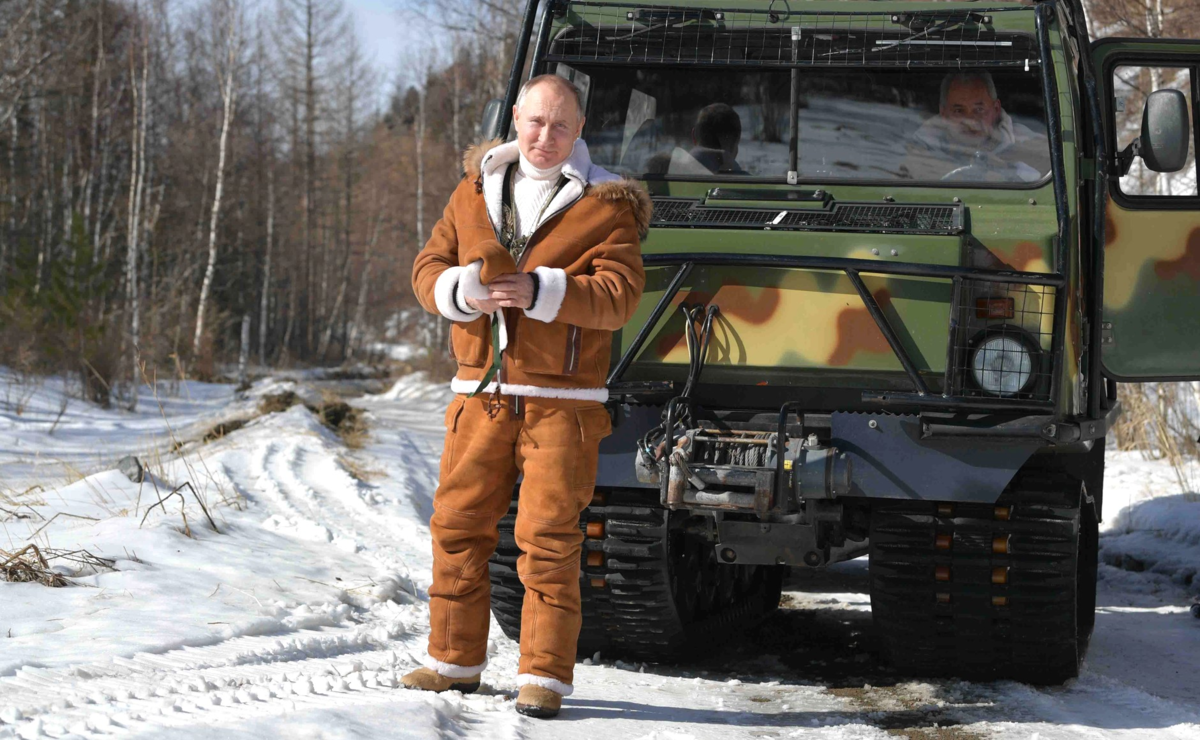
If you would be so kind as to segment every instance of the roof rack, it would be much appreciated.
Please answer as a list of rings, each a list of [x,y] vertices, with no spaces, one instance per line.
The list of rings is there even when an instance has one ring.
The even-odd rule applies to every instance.
[[[1040,63],[1031,8],[1011,6],[979,9],[937,8],[900,11],[799,11],[783,9],[787,4],[773,4],[771,9],[724,9],[717,7],[650,5],[582,0],[566,3],[571,24],[552,41],[545,61],[571,64],[680,65],[796,68],[812,66],[933,68],[1020,67],[1027,69]]]

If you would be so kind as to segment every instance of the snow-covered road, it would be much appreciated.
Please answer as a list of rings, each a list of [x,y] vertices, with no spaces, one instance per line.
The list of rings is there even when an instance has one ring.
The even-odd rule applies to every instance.
[[[413,668],[424,649],[430,560],[426,524],[436,483],[446,393],[411,376],[383,395],[355,400],[372,415],[368,445],[352,451],[301,406],[255,418],[243,428],[206,445],[196,440],[217,421],[251,414],[259,398],[284,386],[261,382],[241,401],[226,387],[189,384],[160,411],[151,401],[137,414],[97,410],[75,401],[64,407],[53,383],[22,393],[21,413],[0,398],[0,548],[13,552],[31,541],[52,551],[83,550],[115,561],[112,569],[92,570],[56,561],[77,586],[53,590],[35,583],[0,583],[0,737],[339,738],[641,738],[657,740],[823,737],[1200,738],[1200,622],[1185,613],[1200,552],[1200,504],[1184,496],[1153,498],[1176,485],[1169,471],[1125,453],[1111,457],[1104,559],[1102,570],[1097,627],[1084,676],[1063,687],[912,680],[895,674],[879,660],[870,620],[864,559],[817,572],[796,572],[788,583],[784,608],[749,632],[678,665],[582,664],[576,670],[576,690],[557,721],[528,720],[513,713],[517,650],[496,628],[483,687],[477,695],[426,695],[396,689],[398,676]],[[153,477],[139,487],[110,468],[131,451],[149,461]],[[210,529],[195,498],[173,497],[147,515],[148,506],[187,480],[215,517],[218,531]],[[186,442],[177,455],[169,452],[172,438]]]

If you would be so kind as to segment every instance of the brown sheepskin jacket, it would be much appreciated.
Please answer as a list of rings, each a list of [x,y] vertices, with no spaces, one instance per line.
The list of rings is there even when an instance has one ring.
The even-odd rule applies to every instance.
[[[501,221],[503,179],[508,165],[518,160],[517,143],[494,140],[471,147],[464,156],[465,174],[413,266],[413,288],[423,308],[452,319],[451,347],[459,368],[451,388],[458,393],[474,391],[493,362],[491,321],[498,320],[503,361],[498,378],[501,394],[606,401],[605,383],[610,361],[612,334],[630,319],[640,300],[645,280],[639,242],[646,234],[652,207],[648,194],[636,182],[618,177],[591,163],[585,143],[579,139],[562,169],[567,181],[534,229],[518,264],[496,239]],[[486,284],[500,274],[516,271],[534,273],[539,284],[534,304],[526,309],[507,308],[489,317],[468,307],[465,297],[486,298]],[[495,380],[486,390],[496,390]]]

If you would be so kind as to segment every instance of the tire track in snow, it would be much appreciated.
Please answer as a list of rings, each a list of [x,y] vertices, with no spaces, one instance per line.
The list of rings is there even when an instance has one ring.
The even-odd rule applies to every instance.
[[[415,657],[398,642],[377,640],[377,628],[359,624],[352,628],[305,630],[293,637],[246,637],[203,648],[183,648],[159,654],[140,653],[126,659],[53,670],[26,667],[0,681],[0,738],[72,735],[86,737],[118,736],[153,728],[184,727],[204,723],[232,724],[269,714],[423,701],[432,705],[442,726],[460,735],[469,733],[482,717],[509,709],[507,696],[494,694],[434,696],[399,690],[399,676],[416,665]],[[515,737],[515,722],[498,717],[496,722],[487,721],[489,737]]]
[[[415,597],[417,580],[410,564],[418,554],[411,549],[400,546],[404,540],[425,543],[428,531],[418,530],[412,524],[390,514],[385,506],[367,503],[362,496],[364,485],[348,472],[332,450],[322,449],[315,453],[303,445],[289,443],[281,453],[274,456],[269,468],[283,495],[296,503],[294,507],[307,506],[306,518],[316,526],[328,532],[334,545],[352,552],[359,552],[377,568],[379,580],[390,579],[402,585]]]
[[[251,460],[252,478],[256,486],[256,492],[264,494],[264,498],[260,503],[280,511],[267,517],[262,525],[269,530],[289,534],[311,541],[326,542],[332,541],[332,533],[312,519],[298,508],[273,474],[274,460],[278,456],[280,444],[272,442],[258,450]]]
[[[0,738],[51,736],[109,737],[206,724],[231,724],[260,718],[267,714],[417,702],[432,706],[439,727],[448,735],[520,739],[520,723],[506,694],[485,693],[470,697],[399,693],[399,676],[419,665],[415,656],[423,653],[427,614],[423,604],[406,606],[383,604],[360,615],[366,622],[346,627],[326,625],[282,635],[236,637],[206,647],[190,647],[56,669],[22,668],[13,676],[0,678]],[[362,500],[362,484],[335,459],[336,451],[319,438],[269,443],[251,453],[249,496],[266,510],[268,528],[326,542],[351,542],[386,572],[407,571],[406,553],[393,545],[406,523],[423,545],[428,536],[421,526]],[[431,451],[419,449],[418,439],[399,435],[423,463]],[[428,479],[427,465],[420,465],[417,477]]]

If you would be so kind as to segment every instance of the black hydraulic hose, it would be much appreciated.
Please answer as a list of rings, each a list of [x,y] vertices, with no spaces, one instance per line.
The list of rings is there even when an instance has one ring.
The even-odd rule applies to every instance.
[[[701,345],[699,351],[697,362],[697,366],[695,374],[694,383],[698,383],[705,364],[711,340],[712,332],[712,324],[716,315],[719,313],[719,307],[715,304],[710,304],[707,308],[703,324],[701,330]]]

